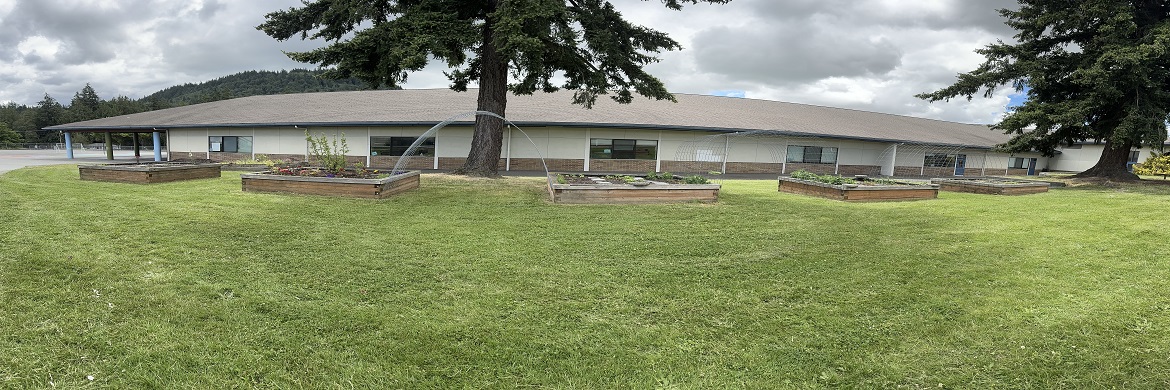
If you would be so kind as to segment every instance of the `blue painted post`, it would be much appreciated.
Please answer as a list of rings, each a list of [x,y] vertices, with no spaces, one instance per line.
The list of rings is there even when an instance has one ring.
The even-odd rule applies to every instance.
[[[160,132],[156,131],[153,134],[154,162],[155,160],[157,162],[162,161],[161,156],[161,143]]]
[[[74,159],[74,154],[72,146],[71,137],[71,132],[64,132],[65,147],[67,151],[67,159]]]

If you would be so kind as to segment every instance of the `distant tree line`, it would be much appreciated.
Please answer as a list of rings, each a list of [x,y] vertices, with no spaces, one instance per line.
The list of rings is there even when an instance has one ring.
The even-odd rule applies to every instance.
[[[355,79],[332,80],[317,77],[323,72],[300,69],[288,71],[247,71],[196,84],[190,83],[170,87],[138,99],[120,96],[104,100],[88,83],[69,100],[67,106],[46,93],[41,101],[32,106],[10,102],[0,106],[0,145],[27,143],[51,143],[62,142],[62,136],[57,132],[42,130],[50,126],[174,107],[249,96],[294,93],[343,91],[368,89],[368,83]],[[101,142],[101,134],[76,133],[73,138],[73,142],[84,143]],[[120,144],[130,144],[130,134],[114,136],[114,142]]]

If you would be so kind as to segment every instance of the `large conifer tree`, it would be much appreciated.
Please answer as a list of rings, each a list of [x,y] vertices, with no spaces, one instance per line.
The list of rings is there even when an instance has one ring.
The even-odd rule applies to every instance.
[[[1105,149],[1096,165],[1078,176],[1128,180],[1137,178],[1125,169],[1131,148],[1143,145],[1161,145],[1167,138],[1167,120],[1170,113],[1170,2],[1162,0],[1019,0],[1020,10],[1000,10],[1009,25],[1017,30],[1016,43],[998,42],[978,51],[988,59],[974,71],[959,75],[955,85],[918,96],[931,101],[946,100],[960,96],[970,99],[981,91],[988,97],[999,87],[1011,83],[1017,91],[1027,90],[1028,101],[1014,109],[994,128],[1015,136],[1004,147],[1011,151],[1037,150],[1051,156],[1059,145],[1091,140],[1106,142]]]
[[[331,68],[327,76],[337,78],[356,77],[372,84],[395,86],[406,81],[408,72],[421,70],[434,57],[454,70],[447,72],[453,90],[466,91],[469,82],[478,81],[478,110],[505,115],[508,93],[523,94],[567,88],[575,91],[573,102],[589,108],[599,96],[613,93],[612,99],[622,103],[631,102],[634,93],[651,98],[674,100],[661,81],[641,69],[645,65],[657,61],[653,53],[681,48],[678,43],[661,32],[627,22],[608,0],[306,0],[304,7],[270,13],[258,29],[281,41],[296,36],[334,41],[328,46],[308,52],[287,53],[292,59]],[[503,121],[489,116],[477,116],[470,154],[458,173],[480,176],[496,176],[503,140]],[[731,0],[661,0],[667,8],[678,10],[686,3],[726,3]],[[556,75],[565,78],[561,86],[552,83]]]

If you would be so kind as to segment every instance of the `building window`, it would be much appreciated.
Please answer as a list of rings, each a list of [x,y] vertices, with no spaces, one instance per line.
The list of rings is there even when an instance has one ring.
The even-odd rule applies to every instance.
[[[956,167],[956,159],[957,155],[953,154],[933,153],[927,153],[924,158],[924,167]]]
[[[1140,152],[1141,151],[1131,151],[1127,162],[1130,164],[1134,164],[1139,162]]]
[[[371,145],[370,150],[370,156],[403,156],[411,145],[418,140],[418,137],[392,136],[394,137],[374,136],[370,138]],[[418,156],[435,157],[435,137],[427,137],[412,154],[412,156]]]
[[[656,140],[612,139],[605,139],[595,138],[590,140],[590,159],[625,159],[656,160],[658,143]]]
[[[252,153],[252,137],[248,136],[209,136],[209,152],[241,153]]]
[[[793,163],[835,164],[837,161],[838,148],[834,147],[800,146],[791,145],[787,147],[786,162]]]
[[[1009,168],[1014,169],[1027,169],[1028,165],[1029,158],[1011,158]]]

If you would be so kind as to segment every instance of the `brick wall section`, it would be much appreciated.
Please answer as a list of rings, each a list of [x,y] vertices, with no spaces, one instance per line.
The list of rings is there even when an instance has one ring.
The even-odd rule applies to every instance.
[[[168,153],[168,160],[199,160],[206,159],[207,154],[202,152],[177,152],[173,153]]]
[[[459,158],[447,157],[439,157],[439,170],[451,170],[459,168],[465,163],[466,158],[458,157]]]
[[[1012,168],[1010,169],[1006,169],[1006,175],[1026,176],[1029,170],[1025,169],[1018,169]]]
[[[736,162],[727,162],[727,173],[739,173],[762,174],[780,174],[783,168],[783,164],[779,163],[758,163]]]
[[[896,166],[894,172],[894,176],[902,177],[905,176],[918,176],[922,175],[922,167],[906,166]]]
[[[722,162],[679,161],[664,161],[661,162],[661,171],[665,172],[682,173],[706,173],[712,171],[720,171],[724,168]]]
[[[217,162],[226,162],[242,160],[249,160],[253,157],[251,153],[236,153],[216,152],[212,152],[210,155],[210,160]],[[199,159],[206,158],[207,154],[195,153],[191,153],[199,158]]]
[[[408,158],[403,167],[406,169],[412,170],[433,169],[434,165],[434,157],[418,156]],[[400,158],[399,156],[371,156],[371,167],[382,169],[388,169],[393,168]]]
[[[595,159],[590,161],[590,171],[609,172],[621,172],[640,173],[654,171],[656,164],[656,160],[635,160],[631,159],[613,160],[607,160]]]
[[[549,171],[572,172],[579,172],[584,171],[584,159],[547,159],[543,161],[548,165]],[[512,158],[511,163],[510,170],[515,171],[543,171],[546,169],[539,158]]]
[[[265,154],[269,160],[279,160],[289,164],[299,163],[305,161],[305,156],[302,154]],[[259,157],[259,154],[256,155]]]

